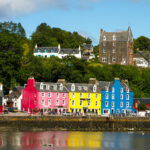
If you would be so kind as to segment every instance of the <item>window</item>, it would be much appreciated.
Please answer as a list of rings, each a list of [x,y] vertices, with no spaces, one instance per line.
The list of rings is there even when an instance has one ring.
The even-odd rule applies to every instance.
[[[113,36],[113,41],[117,40],[116,39],[116,36],[114,34]]]
[[[49,85],[46,85],[46,89],[49,90]]]
[[[117,108],[117,114],[121,113],[120,112],[119,108],[118,110]]]
[[[116,44],[117,43],[113,42],[113,46],[116,46]]]
[[[84,89],[86,92],[88,88],[85,86],[84,85]]]
[[[78,90],[81,90],[83,88],[80,86],[79,85]]]
[[[65,105],[65,100],[63,100],[63,105]]]
[[[125,55],[122,60],[124,65],[126,62]]]
[[[106,42],[103,42],[103,46],[106,46]]]
[[[72,98],[75,98],[75,93],[72,93]]]
[[[45,97],[45,93],[43,91],[42,93],[42,97]]]
[[[38,53],[41,53],[41,49],[38,49]]]
[[[95,101],[95,106],[98,106],[98,101]]]
[[[90,98],[90,93],[88,93],[88,98]]]
[[[126,107],[129,107],[129,102],[127,102],[126,105]]]
[[[108,92],[108,87],[106,85],[105,88],[106,92]]]
[[[114,94],[115,90],[114,87],[112,87],[112,91]]]
[[[108,99],[108,93],[105,94],[105,99]]]
[[[96,98],[98,98],[98,93],[96,93]]]
[[[106,41],[106,36],[104,34],[103,40]]]
[[[57,85],[54,85],[53,88],[55,90],[57,90]]]
[[[112,53],[116,53],[116,49],[114,48],[113,47]]]
[[[105,105],[105,107],[108,107],[108,102],[106,100]]]
[[[103,49],[103,53],[106,53],[106,49]]]
[[[129,60],[131,64],[132,62],[132,58],[130,56]]]
[[[60,90],[63,90],[63,85],[61,83],[60,88]]]
[[[57,93],[57,98],[59,98],[59,93]]]
[[[116,62],[116,59],[114,55],[112,58],[112,62]]]
[[[59,100],[56,100],[56,105],[59,105]]]
[[[93,88],[93,92],[96,92],[96,85],[94,85]]]
[[[36,93],[35,92],[34,97],[36,97]]]
[[[48,96],[49,97],[51,97],[51,93],[49,91]]]
[[[123,100],[123,94],[121,94],[120,97],[121,100]]]
[[[40,84],[40,89],[43,89],[43,83]]]
[[[75,85],[73,83],[71,86],[71,91],[75,91]]]
[[[120,102],[120,107],[123,107],[123,102]]]
[[[34,100],[34,104],[36,105],[36,100]]]
[[[76,105],[75,104],[75,100],[72,100],[72,106]]]
[[[112,99],[114,99],[114,94],[112,94]]]
[[[51,105],[51,101],[52,100],[48,99],[48,105]]]
[[[90,106],[90,100],[88,100],[88,106]]]
[[[127,93],[129,93],[129,88],[126,88]]]
[[[112,107],[114,107],[114,100],[111,104]]]
[[[80,98],[82,98],[82,93],[80,93]]]
[[[44,104],[45,100],[43,98],[42,100],[42,104]]]
[[[106,57],[102,57],[102,62],[106,62],[107,58],[106,60]]]
[[[120,92],[123,93],[123,88],[122,89],[121,87]]]
[[[130,54],[132,54],[132,49],[130,49]]]
[[[127,100],[129,100],[129,94],[127,94],[126,97]]]
[[[65,93],[63,93],[63,99],[65,97]]]
[[[80,100],[80,106],[82,106],[82,100]]]
[[[44,49],[44,53],[47,53],[48,52],[47,49]]]

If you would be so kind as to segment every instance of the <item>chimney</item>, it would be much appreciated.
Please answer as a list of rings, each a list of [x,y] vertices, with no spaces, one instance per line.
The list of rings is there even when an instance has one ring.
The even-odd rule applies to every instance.
[[[4,84],[0,83],[0,91],[3,91],[3,85]]]
[[[100,33],[102,34],[103,33],[103,29],[102,28]]]
[[[35,49],[39,48],[38,47],[36,43],[35,45]]]
[[[96,78],[89,78],[89,84],[97,84],[97,82]]]
[[[57,83],[62,83],[64,86],[66,83],[65,79],[58,79]]]
[[[35,81],[34,77],[29,77],[27,81],[27,85],[30,86],[34,86],[35,85]]]

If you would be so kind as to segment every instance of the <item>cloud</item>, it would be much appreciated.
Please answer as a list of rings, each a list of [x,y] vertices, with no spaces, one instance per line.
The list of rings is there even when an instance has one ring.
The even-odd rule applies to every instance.
[[[5,17],[18,16],[29,13],[44,9],[54,8],[57,7],[66,8],[67,6],[67,1],[69,0],[0,0],[0,18]]]
[[[19,16],[30,13],[41,10],[45,9],[60,8],[62,9],[71,8],[69,7],[74,8],[75,4],[77,7],[80,5],[84,6],[88,5],[90,3],[95,3],[101,1],[99,0],[0,0],[0,18],[4,18],[9,17]],[[78,3],[79,5],[76,5]]]

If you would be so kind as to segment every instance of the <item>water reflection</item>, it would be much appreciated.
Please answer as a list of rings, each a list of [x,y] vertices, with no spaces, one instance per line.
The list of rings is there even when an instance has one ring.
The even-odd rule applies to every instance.
[[[126,150],[135,149],[150,149],[149,143],[150,139],[150,134],[133,133],[123,132],[82,132],[64,131],[66,132],[60,131],[49,131],[47,132],[1,132],[0,135],[0,149],[11,150],[20,150],[30,149],[35,150],[33,149],[40,150],[44,150],[57,148],[61,148],[61,150],[74,149],[74,148],[79,149],[102,149],[104,150],[109,149],[113,150],[114,149],[128,149]]]

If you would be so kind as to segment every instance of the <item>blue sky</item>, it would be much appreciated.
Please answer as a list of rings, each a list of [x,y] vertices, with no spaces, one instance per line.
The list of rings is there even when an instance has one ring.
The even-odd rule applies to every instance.
[[[146,36],[150,38],[150,0],[0,0],[0,21],[8,21],[21,22],[26,31],[27,37],[29,37],[36,29],[36,28],[40,23],[45,22],[52,27],[57,27],[71,32],[75,31],[79,32],[82,36],[90,37],[93,41],[94,46],[99,43],[100,29],[102,28],[107,31],[118,31],[127,30],[128,26],[131,26],[134,38],[136,38],[142,35]]]

